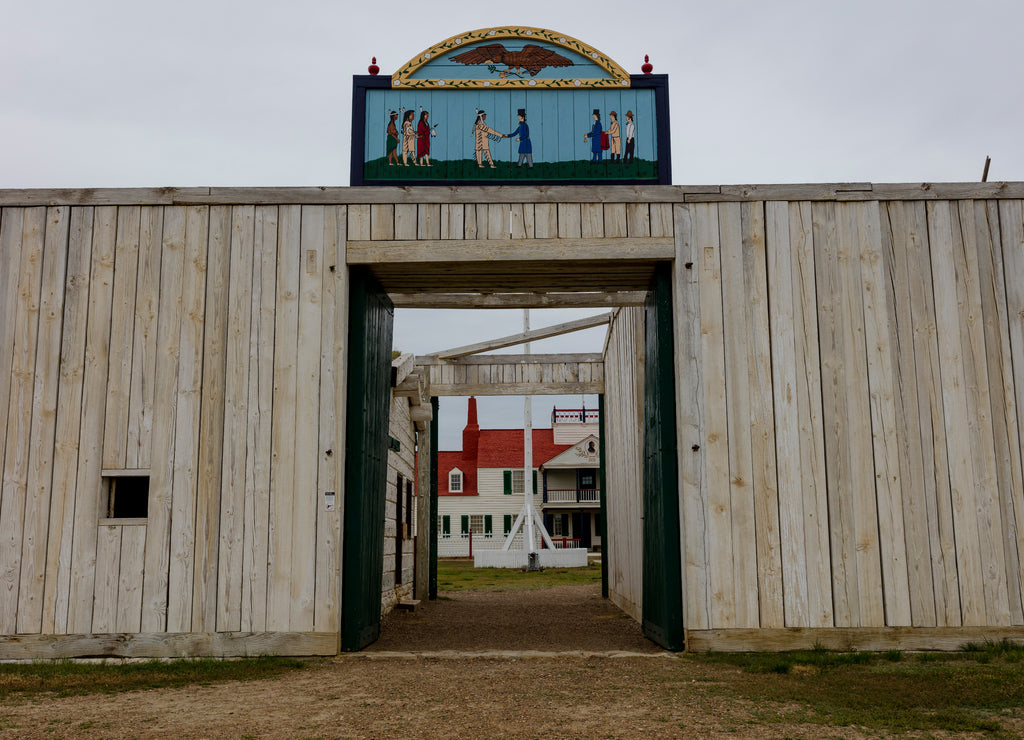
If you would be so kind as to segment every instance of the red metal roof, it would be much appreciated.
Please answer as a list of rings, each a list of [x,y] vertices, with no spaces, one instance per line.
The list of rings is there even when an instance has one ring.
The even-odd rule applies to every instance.
[[[480,429],[479,434],[478,459],[474,461],[464,459],[462,451],[438,451],[438,495],[477,495],[477,468],[521,469],[524,462],[524,429]],[[552,429],[533,429],[533,467],[537,467],[573,446],[554,443]],[[451,493],[448,488],[450,471],[456,467],[464,473],[463,489],[462,493]]]

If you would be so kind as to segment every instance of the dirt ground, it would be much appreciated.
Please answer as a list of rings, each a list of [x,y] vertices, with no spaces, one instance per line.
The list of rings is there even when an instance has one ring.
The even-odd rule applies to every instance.
[[[763,724],[765,708],[722,697],[710,690],[721,667],[713,668],[675,658],[644,638],[635,622],[600,597],[599,586],[562,586],[541,591],[452,593],[413,612],[395,612],[386,620],[380,641],[361,654],[327,659],[279,678],[173,689],[61,698],[15,699],[0,703],[0,737],[171,738],[385,738],[534,738],[803,737],[861,737],[848,727],[839,732],[813,725]]]

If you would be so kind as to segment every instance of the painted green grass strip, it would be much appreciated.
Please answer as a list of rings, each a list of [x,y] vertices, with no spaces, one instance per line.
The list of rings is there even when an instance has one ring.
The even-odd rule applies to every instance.
[[[438,181],[457,180],[522,180],[525,184],[532,181],[561,180],[600,181],[613,179],[648,180],[658,180],[658,167],[656,161],[636,159],[629,161],[618,160],[593,163],[589,161],[535,162],[535,166],[531,169],[525,165],[521,168],[514,162],[499,160],[496,156],[493,169],[484,160],[484,167],[479,167],[474,159],[456,160],[434,160],[431,167],[414,165],[411,161],[408,165],[388,165],[383,157],[364,164],[364,181],[411,180]]]

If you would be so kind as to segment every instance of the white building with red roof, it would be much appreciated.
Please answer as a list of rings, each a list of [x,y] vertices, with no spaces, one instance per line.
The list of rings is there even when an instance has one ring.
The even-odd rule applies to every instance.
[[[481,429],[478,422],[476,398],[470,398],[461,451],[438,451],[438,551],[440,556],[469,556],[470,548],[499,549],[523,505],[524,485],[524,429]],[[598,411],[583,409],[553,409],[551,429],[532,429],[534,476],[534,505],[543,515],[547,530],[558,546],[600,549],[600,513]]]

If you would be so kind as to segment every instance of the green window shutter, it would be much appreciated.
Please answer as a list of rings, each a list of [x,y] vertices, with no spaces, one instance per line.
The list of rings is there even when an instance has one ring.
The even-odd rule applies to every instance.
[[[468,535],[469,531],[469,515],[461,515],[461,528],[460,530],[463,535]]]
[[[493,532],[492,515],[485,515],[484,520],[484,535],[491,535]]]
[[[504,534],[508,534],[511,531],[513,518],[509,513],[504,516]]]
[[[442,534],[446,536],[451,534],[451,519],[450,515],[442,515]]]
[[[533,484],[533,493],[535,494],[539,492],[538,485],[538,479],[537,470],[533,470],[532,478]]]
[[[503,484],[504,488],[503,491],[504,495],[512,495],[512,470],[504,470],[503,473]]]

